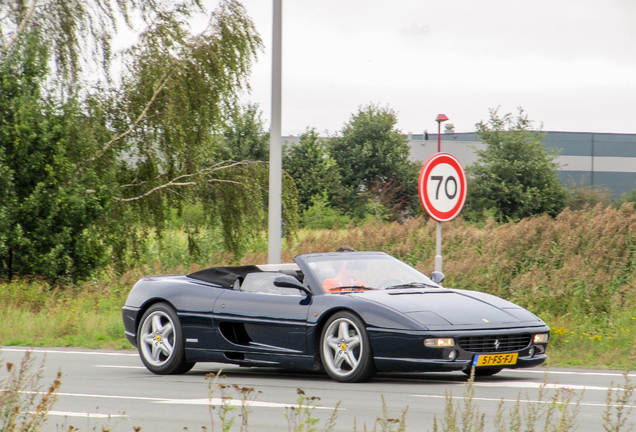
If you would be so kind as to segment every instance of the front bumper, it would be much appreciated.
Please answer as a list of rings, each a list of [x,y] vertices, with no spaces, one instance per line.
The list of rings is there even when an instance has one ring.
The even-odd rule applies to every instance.
[[[376,368],[380,371],[411,372],[443,372],[467,370],[468,372],[472,367],[473,359],[458,359],[453,361],[437,359],[421,359],[374,357]],[[538,366],[544,363],[547,358],[546,354],[536,354],[532,357],[526,356],[519,356],[516,364],[501,366],[501,368],[507,368],[511,369],[520,368],[528,368]],[[481,367],[483,368],[494,369],[493,367]]]
[[[535,367],[544,363],[547,359],[546,352],[548,343],[534,343],[530,338],[528,345],[512,351],[499,351],[494,349],[487,352],[477,352],[464,350],[457,342],[453,347],[433,348],[424,347],[424,339],[429,338],[457,338],[467,336],[524,334],[529,335],[548,332],[548,326],[542,326],[529,329],[504,329],[495,331],[489,330],[474,332],[459,331],[455,332],[440,332],[424,334],[420,332],[403,332],[369,329],[369,333],[376,367],[380,371],[421,372],[471,370],[476,355],[518,353],[517,364],[496,366],[481,366],[480,369],[523,368]],[[453,360],[450,360],[452,351],[455,351]]]

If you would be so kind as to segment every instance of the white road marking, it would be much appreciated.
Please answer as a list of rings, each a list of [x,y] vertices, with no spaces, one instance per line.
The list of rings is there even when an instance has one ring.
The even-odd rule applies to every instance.
[[[143,366],[135,366],[117,365],[93,365],[94,367],[105,368],[113,368],[132,369],[147,369]]]
[[[55,416],[73,417],[94,418],[116,418],[129,417],[126,415],[121,415],[98,413],[84,413],[76,412],[54,411],[48,411],[46,415]]]
[[[169,399],[164,398],[133,396],[109,395],[85,394],[59,392],[55,394],[59,396],[72,397],[95,398],[114,399],[140,400],[154,402],[158,401],[167,400]],[[40,392],[22,391],[19,393],[38,394],[48,394],[45,392]]]
[[[89,351],[68,351],[56,350],[42,349],[20,348],[11,348],[1,347],[0,351],[13,352],[24,352],[29,351],[37,353],[56,354],[90,355],[117,356],[138,357],[138,354],[113,352]]]
[[[507,381],[505,382],[474,382],[472,386],[479,387],[504,388],[540,388],[545,384],[538,382],[523,382]],[[611,388],[607,387],[589,386],[568,384],[548,383],[545,386],[546,389],[555,390],[560,389],[583,390],[598,390],[607,391]],[[465,386],[465,384],[461,384],[461,386]]]
[[[237,399],[230,399],[214,398],[210,399],[207,398],[203,399],[169,399],[153,402],[154,403],[169,404],[192,405],[210,405],[221,406],[225,404],[232,406],[242,406],[243,402]],[[291,407],[297,408],[300,406],[296,404],[279,403],[256,401],[246,401],[246,405],[250,407],[286,408]],[[330,407],[316,406],[315,409],[333,410],[336,407]]]
[[[212,398],[211,400],[207,398],[195,399],[179,399],[151,397],[133,396],[107,395],[85,394],[57,392],[57,396],[93,398],[116,399],[121,399],[147,401],[153,403],[159,403],[183,405],[222,405],[226,402],[221,398]],[[280,408],[293,407],[298,408],[298,404],[264,402],[258,401],[247,401],[246,405],[252,407],[263,407]],[[231,406],[242,406],[242,401],[238,399],[228,399],[227,404]],[[336,407],[328,407],[316,406],[315,409],[325,409],[332,410]],[[48,394],[45,392],[33,392],[23,391],[20,393],[39,394]]]
[[[514,370],[508,370],[508,372],[520,373],[537,374],[546,375],[544,374],[553,375],[571,375],[594,376],[614,376],[621,377],[625,375],[623,373],[601,372],[587,372],[565,371],[541,370],[528,370],[516,369]],[[636,374],[632,373],[627,375],[630,377],[636,377]]]
[[[518,399],[495,398],[491,398],[473,397],[472,400],[475,401],[485,401],[502,402],[500,401],[516,403]],[[519,403],[525,403],[548,404],[552,403],[551,400],[537,400],[519,399]],[[604,403],[584,402],[579,403],[580,406],[600,407],[606,408],[608,404]],[[438,395],[427,395],[413,394],[412,397],[428,398],[437,399],[446,399],[446,396]],[[453,396],[453,399],[457,399],[464,400],[465,398],[461,396]],[[631,408],[636,407],[636,405],[624,405],[625,408]],[[576,400],[572,400],[569,405],[576,406]],[[612,404],[611,407],[620,407],[620,404]]]

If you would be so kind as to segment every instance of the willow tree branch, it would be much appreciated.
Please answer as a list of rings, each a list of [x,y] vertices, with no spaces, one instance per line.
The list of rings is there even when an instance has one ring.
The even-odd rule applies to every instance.
[[[15,32],[4,45],[0,54],[0,57],[9,51],[11,47],[15,44],[20,34],[24,29],[30,20],[36,8],[38,0],[31,0],[27,13]]]
[[[172,182],[171,182],[158,186],[143,194],[135,197],[127,198],[116,198],[115,201],[122,202],[130,202],[140,200],[147,197],[152,194],[160,190],[174,186],[188,186],[197,185],[197,182]],[[231,180],[217,179],[213,179],[212,182],[224,183],[235,184],[240,184],[240,182],[235,181]],[[168,190],[175,192],[169,189]]]
[[[188,174],[184,174],[176,177],[170,180],[170,182],[174,182],[186,179],[195,176],[214,173],[214,172],[236,167],[239,166],[249,165],[255,163],[261,163],[257,161],[242,161],[236,162],[222,161],[217,163],[210,167],[202,169],[194,173]],[[139,183],[132,183],[119,186],[123,188],[138,186],[148,183],[148,181],[144,181]],[[219,179],[214,179],[211,181],[220,182],[233,182]],[[157,176],[156,179],[157,179],[162,176]],[[228,165],[220,166],[224,164]]]
[[[115,144],[115,143],[133,132],[138,125],[147,118],[147,113],[161,91],[162,91],[174,69],[173,67],[171,70],[167,71],[159,82],[160,83],[155,90],[152,96],[145,106],[142,112],[126,131],[116,136],[106,143],[98,153],[87,161],[89,163],[93,162],[98,159]]]
[[[116,198],[115,200],[119,202],[130,202],[140,200],[149,196],[154,193],[167,188],[174,186],[193,186],[199,183],[195,181],[181,181],[195,176],[209,174],[218,171],[238,166],[251,164],[253,162],[235,162],[222,166],[218,166],[228,162],[224,161],[216,164],[211,167],[203,169],[195,173],[181,175],[174,178],[168,182],[151,189],[144,193],[135,197],[127,198]],[[222,179],[211,179],[207,181],[212,182],[234,184],[241,184],[238,181]],[[141,184],[129,184],[120,186],[121,187],[128,187],[137,186]]]
[[[183,186],[196,185],[196,182],[185,182],[181,183],[177,182],[171,182],[156,187],[152,189],[141,195],[135,197],[129,198],[116,198],[116,201],[123,202],[130,202],[140,200],[162,189],[168,188],[172,186]]]

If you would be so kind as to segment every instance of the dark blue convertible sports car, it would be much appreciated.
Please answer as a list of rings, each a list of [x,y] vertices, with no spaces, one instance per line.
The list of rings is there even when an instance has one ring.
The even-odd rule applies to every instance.
[[[178,374],[187,372],[198,362],[217,362],[251,366],[271,366],[323,370],[337,382],[358,382],[370,379],[376,371],[462,371],[468,374],[474,365],[476,376],[492,375],[506,368],[523,368],[537,366],[545,361],[550,329],[536,316],[515,304],[485,293],[442,287],[443,274],[434,271],[430,278],[404,263],[382,252],[308,253],[297,256],[292,264],[257,265],[210,268],[186,275],[155,276],[143,278],[133,288],[123,308],[123,319],[128,340],[138,348],[142,362],[152,372],[158,374]]]

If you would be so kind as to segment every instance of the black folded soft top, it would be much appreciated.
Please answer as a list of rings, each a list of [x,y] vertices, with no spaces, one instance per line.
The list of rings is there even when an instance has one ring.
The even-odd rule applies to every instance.
[[[260,272],[264,271],[255,265],[246,265],[242,266],[215,267],[209,268],[185,275],[188,277],[226,287],[232,287],[235,281],[239,278],[244,279],[247,274]]]

